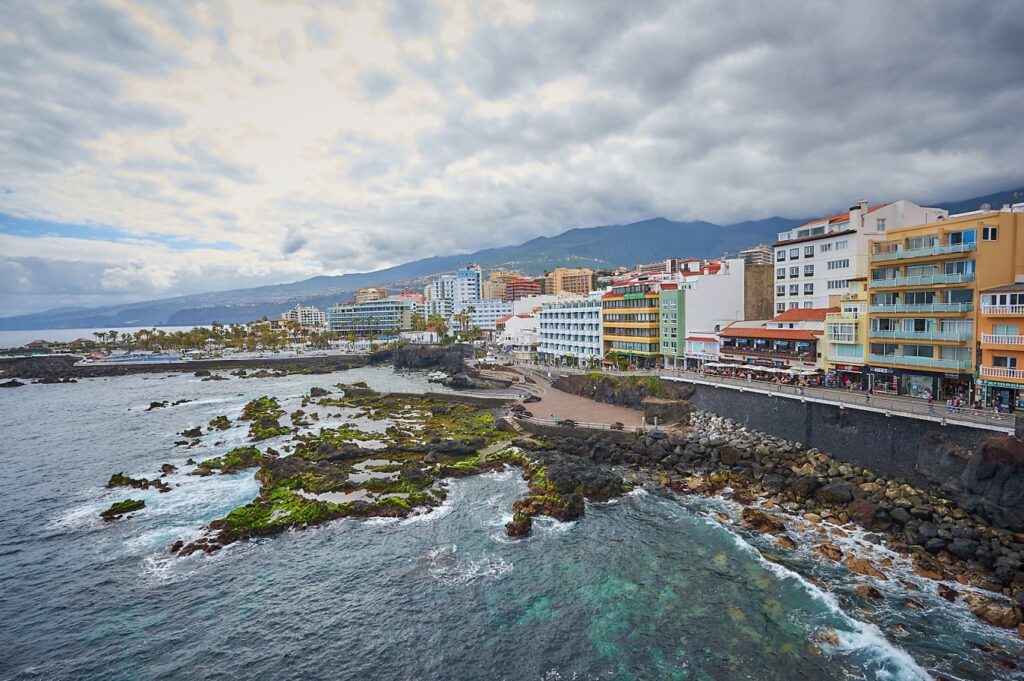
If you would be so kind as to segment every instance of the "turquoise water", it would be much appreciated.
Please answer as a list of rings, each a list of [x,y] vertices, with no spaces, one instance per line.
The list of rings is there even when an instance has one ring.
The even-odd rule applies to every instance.
[[[0,577],[3,581],[0,605],[0,678],[158,679],[167,678],[508,679],[817,679],[1014,678],[1013,671],[994,666],[979,644],[997,644],[1018,657],[1021,649],[1010,635],[975,622],[963,606],[943,602],[926,581],[916,593],[894,580],[878,585],[887,598],[881,605],[858,600],[844,567],[812,561],[809,542],[794,554],[777,554],[769,541],[712,520],[710,512],[731,510],[722,500],[686,500],[649,488],[607,504],[589,505],[585,518],[567,525],[541,519],[528,541],[509,541],[502,532],[512,503],[526,488],[514,470],[451,482],[449,502],[431,514],[403,520],[345,520],[260,541],[237,544],[213,556],[170,557],[169,543],[198,536],[206,523],[254,497],[259,487],[250,473],[203,478],[171,475],[172,493],[133,492],[148,508],[125,521],[104,525],[96,514],[126,494],[102,488],[112,472],[153,476],[161,464],[211,457],[244,440],[242,428],[207,437],[199,450],[174,449],[175,433],[223,413],[235,418],[247,400],[264,393],[295,401],[312,386],[361,379],[381,389],[423,389],[426,377],[369,367],[329,376],[201,382],[192,376],[142,376],[86,380],[70,385],[33,385],[0,393],[5,445],[0,455]],[[145,412],[150,400],[195,399],[182,406]],[[906,609],[901,600],[912,596],[923,609]],[[824,632],[833,632],[835,645],[818,641]]]

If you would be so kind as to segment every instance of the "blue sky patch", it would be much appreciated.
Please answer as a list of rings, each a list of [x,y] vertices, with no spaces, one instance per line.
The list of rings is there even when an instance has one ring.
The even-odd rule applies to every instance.
[[[228,242],[200,242],[183,236],[151,233],[130,233],[105,225],[81,225],[20,218],[0,213],[0,233],[33,238],[51,236],[112,242],[129,242],[146,241],[160,244],[169,248],[182,251],[198,248],[221,250],[242,250],[239,245]]]

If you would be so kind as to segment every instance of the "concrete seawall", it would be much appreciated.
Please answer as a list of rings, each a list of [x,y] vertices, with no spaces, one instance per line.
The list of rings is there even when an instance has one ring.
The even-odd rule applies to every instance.
[[[696,390],[690,400],[696,408],[734,420],[750,428],[817,448],[843,461],[868,468],[888,477],[901,477],[916,485],[939,484],[960,476],[970,456],[982,441],[994,434],[991,430],[964,425],[886,414],[884,410],[845,408],[812,400],[688,382]]]

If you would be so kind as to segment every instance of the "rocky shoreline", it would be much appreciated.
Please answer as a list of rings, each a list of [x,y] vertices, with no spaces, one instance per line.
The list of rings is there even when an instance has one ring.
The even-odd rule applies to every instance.
[[[680,494],[721,495],[747,507],[740,522],[746,527],[775,535],[783,550],[791,545],[786,518],[800,518],[800,525],[820,530],[825,524],[848,525],[867,529],[892,549],[908,557],[918,575],[939,581],[952,581],[992,593],[992,597],[970,596],[972,612],[990,624],[1017,630],[1024,638],[1024,533],[996,527],[978,513],[970,513],[940,491],[915,488],[902,480],[883,478],[866,469],[836,461],[818,450],[746,429],[729,420],[702,412],[693,412],[689,426],[672,433],[657,430],[629,444],[611,440],[599,433],[585,438],[550,438],[556,450],[606,463],[630,465],[640,480],[650,479]],[[843,560],[852,572],[885,579],[884,566],[865,558],[845,557],[833,547],[823,544],[820,552],[822,559]],[[995,440],[988,447],[1008,447],[1008,443]]]

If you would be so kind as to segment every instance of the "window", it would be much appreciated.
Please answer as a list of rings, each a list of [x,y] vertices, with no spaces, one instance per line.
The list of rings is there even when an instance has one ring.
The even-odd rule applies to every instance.
[[[899,272],[898,268],[892,267],[885,267],[881,268],[876,268],[871,271],[871,280],[874,282],[892,279],[898,276]]]
[[[785,285],[778,285],[776,291],[776,295],[780,296],[784,296],[786,292],[786,289]]]
[[[791,284],[789,290],[790,295],[798,295],[799,293],[799,284]]]
[[[998,227],[993,226],[986,226],[982,228],[984,241],[993,241],[997,240]]]
[[[899,320],[892,318],[884,318],[874,317],[871,321],[871,332],[890,332],[897,331],[899,327]]]
[[[970,229],[957,232],[951,232],[949,235],[949,244],[972,244],[976,243],[977,234],[975,229]]]
[[[786,269],[784,268],[777,268],[776,273],[777,279],[785,279],[786,275]]]
[[[924,236],[920,236],[910,237],[906,239],[906,250],[917,250],[925,248],[929,248],[938,245],[938,235],[926,235]]]
[[[803,308],[807,309],[811,309],[813,306],[813,301],[805,301],[803,304]]]
[[[779,263],[786,260],[786,253],[785,249],[780,249],[780,250],[776,252],[776,259]]]
[[[795,278],[799,276],[799,267],[797,266],[793,266],[789,268],[789,277],[791,278]]]
[[[922,318],[909,318],[904,320],[904,331],[921,333],[922,332],[930,332],[935,330],[935,325],[934,320]]]
[[[791,248],[789,251],[789,257],[791,260],[795,260],[799,258],[799,248]]]
[[[814,287],[813,283],[805,283],[803,291],[804,295],[813,295],[814,291]]]
[[[970,275],[974,273],[974,260],[960,260],[958,261],[950,261],[943,263],[943,274],[953,274]]]
[[[876,355],[889,356],[893,357],[897,355],[898,347],[896,344],[886,343],[870,343],[870,352]]]
[[[969,362],[971,359],[971,348],[959,346],[942,346],[940,352],[940,359],[947,360],[964,361]]]
[[[835,250],[843,250],[847,249],[848,245],[848,240],[842,240],[835,243]]]
[[[876,218],[876,231],[885,231],[886,225],[886,218]]]
[[[814,274],[814,266],[815,265],[811,264],[809,265],[805,265],[804,268],[804,273],[803,271],[804,276],[813,276]]]
[[[1018,335],[1018,324],[994,324],[991,332],[995,335],[1014,336]]]
[[[828,261],[827,266],[828,270],[840,269],[849,267],[849,259],[841,259]]]
[[[786,304],[782,302],[776,304],[776,313],[780,313],[784,312],[786,308]]]
[[[810,258],[814,256],[814,245],[804,246],[804,258]]]
[[[992,360],[994,368],[995,367],[1015,369],[1017,366],[1017,358],[1008,356],[993,356]]]
[[[871,305],[894,305],[899,303],[898,295],[894,292],[887,292],[885,293],[876,293],[871,295]]]
[[[827,289],[832,290],[844,289],[848,288],[848,280],[831,280],[827,282]]]
[[[904,303],[910,305],[928,305],[935,302],[935,293],[932,291],[906,291],[904,294]]]
[[[832,250],[833,244],[831,243],[824,243],[826,244],[821,244],[819,247],[819,251],[822,253],[828,252]]]
[[[938,273],[938,265],[933,263],[934,264],[907,266],[906,269],[906,277],[922,277],[934,275]]]
[[[970,303],[973,301],[973,292],[968,289],[954,289],[942,291],[942,302],[945,303],[959,304]]]
[[[788,307],[790,309],[795,309],[799,307],[799,302],[798,302],[792,301],[794,302],[789,302]]]

